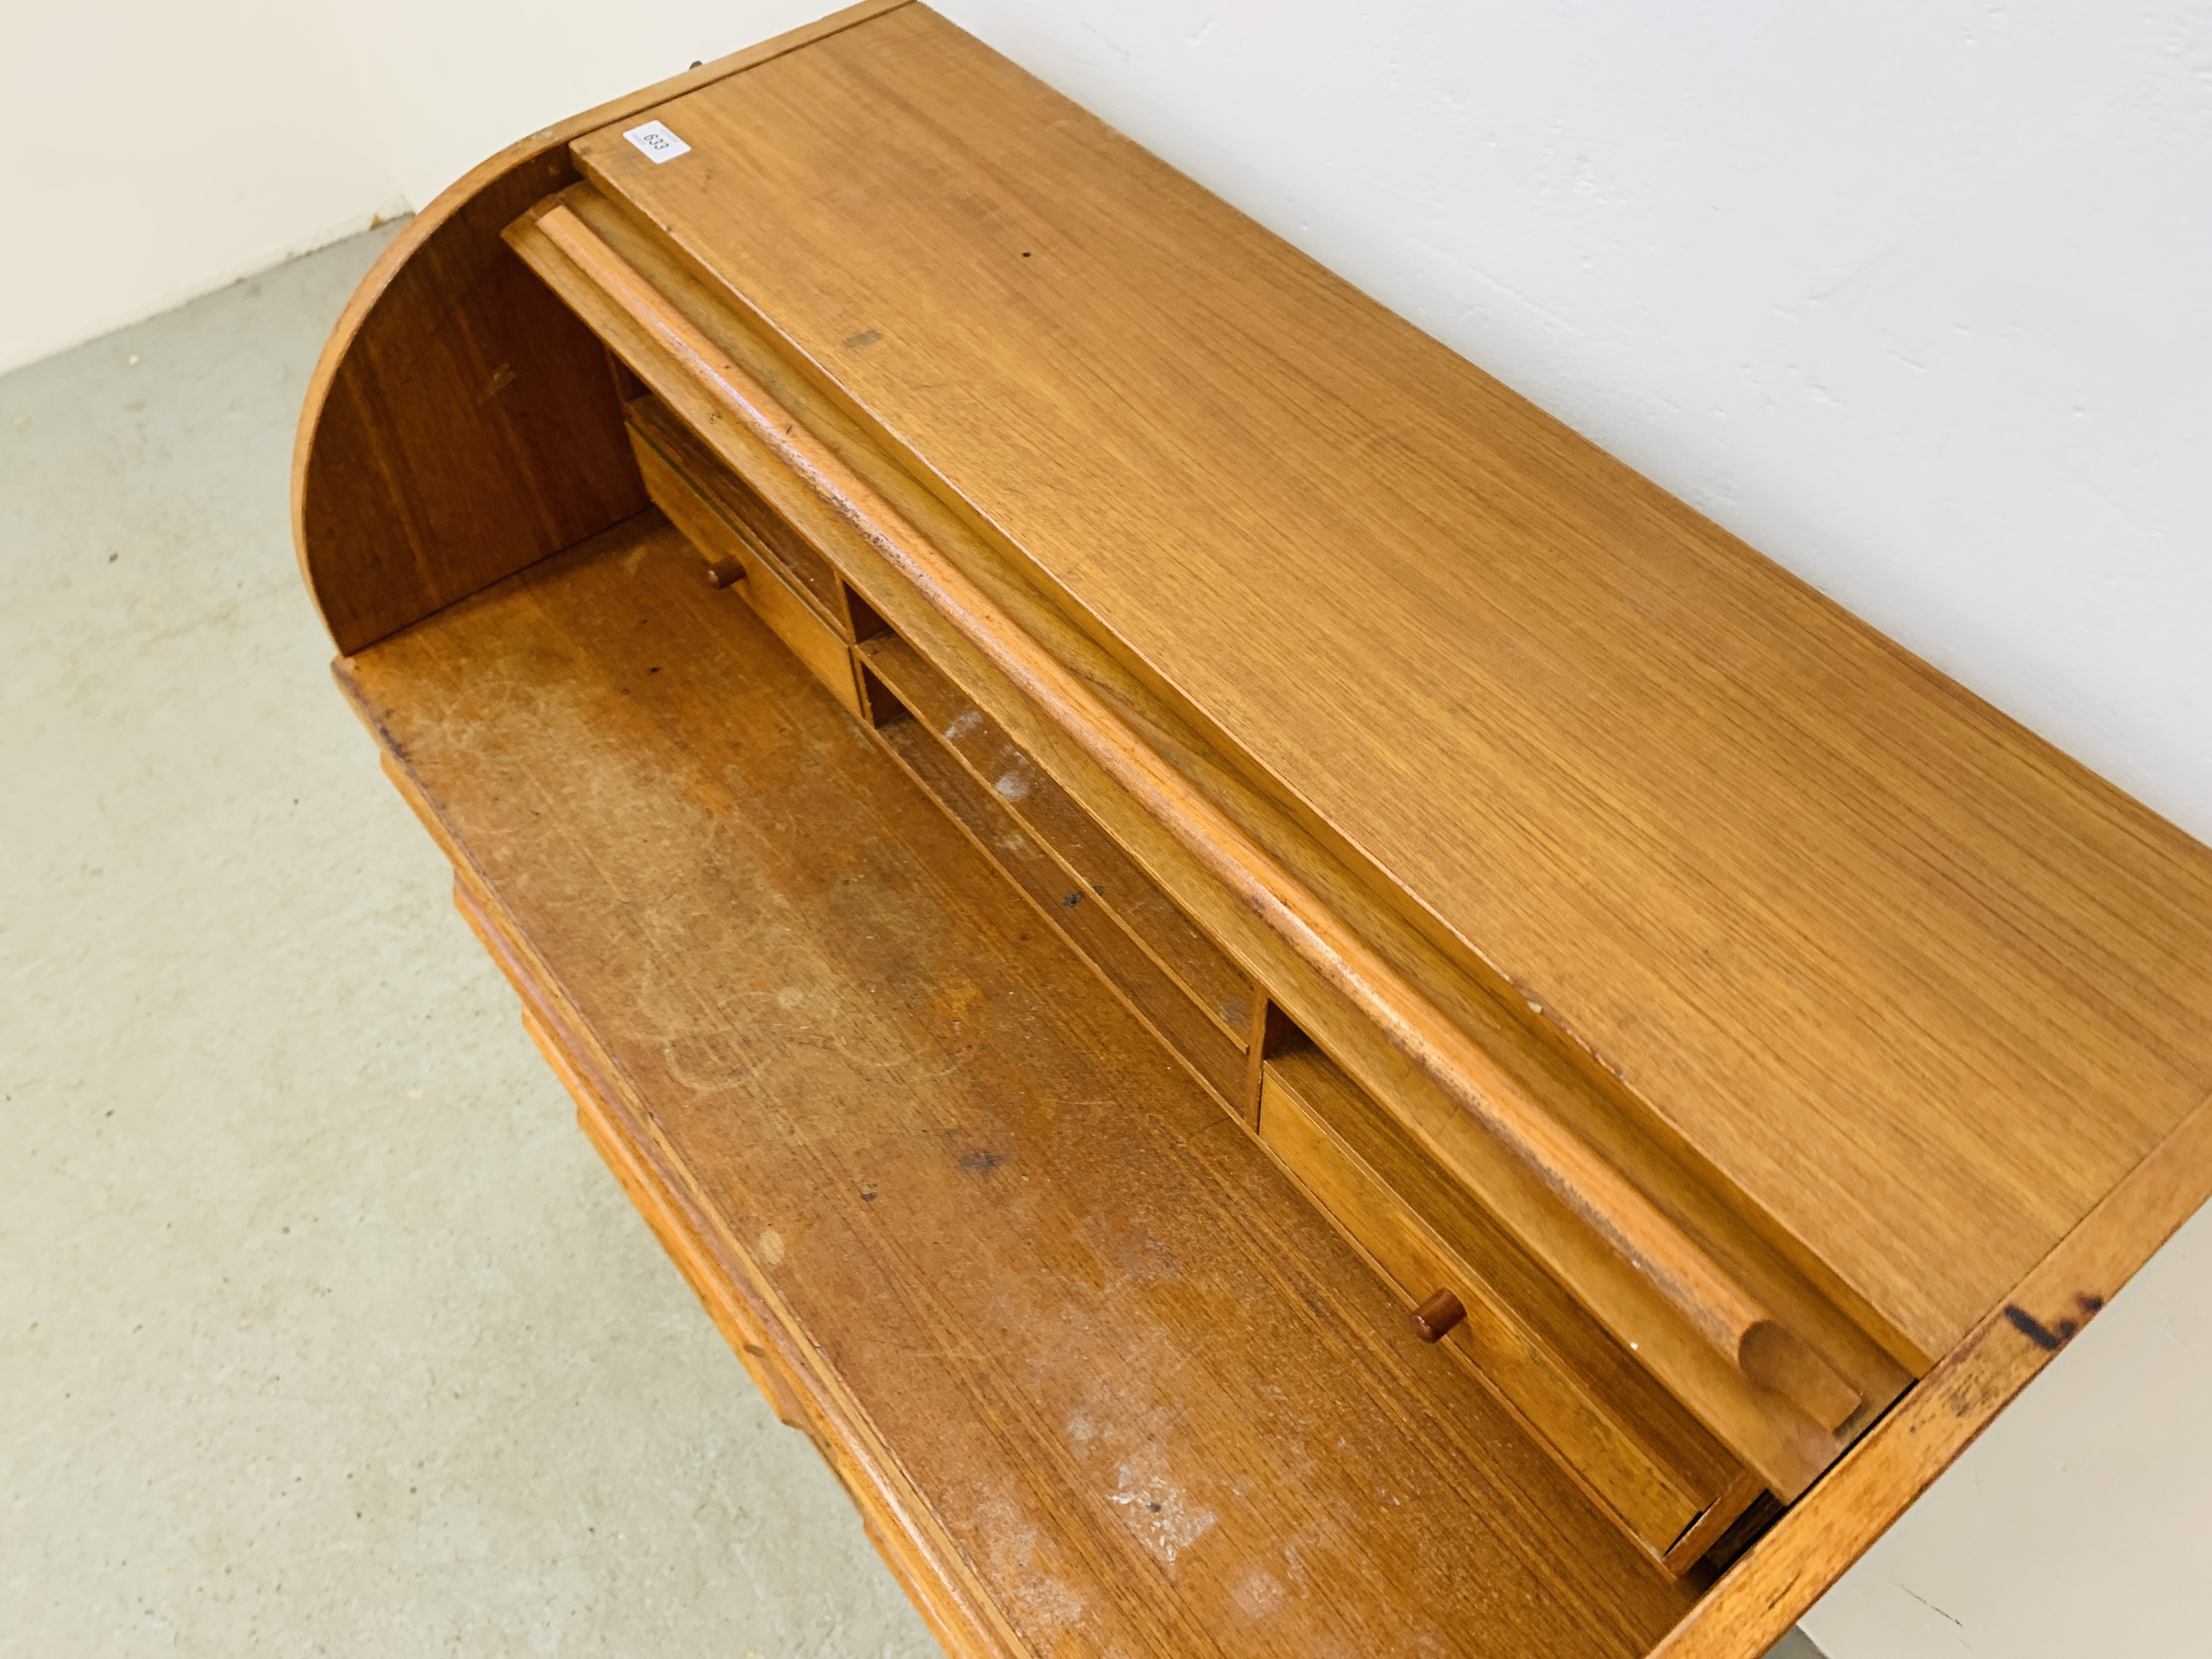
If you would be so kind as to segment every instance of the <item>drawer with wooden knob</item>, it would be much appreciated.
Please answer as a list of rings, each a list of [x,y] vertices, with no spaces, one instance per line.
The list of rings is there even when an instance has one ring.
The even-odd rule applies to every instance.
[[[1650,1555],[1674,1573],[1688,1570],[1765,1488],[1743,1465],[1656,1385],[1626,1347],[1597,1326],[1465,1194],[1443,1179],[1416,1146],[1317,1048],[1301,1045],[1265,1062],[1259,1121],[1260,1138],[1408,1304],[1417,1333],[1455,1355],[1511,1404]]]
[[[860,713],[859,692],[848,647],[854,628],[844,591],[819,555],[788,529],[654,398],[634,399],[627,410],[629,431],[647,493],[706,558],[708,580],[718,587],[735,586],[774,632],[850,712]]]

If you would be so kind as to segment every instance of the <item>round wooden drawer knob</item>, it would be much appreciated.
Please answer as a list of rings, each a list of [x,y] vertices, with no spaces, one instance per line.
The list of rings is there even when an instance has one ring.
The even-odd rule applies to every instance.
[[[1432,1343],[1438,1341],[1465,1318],[1465,1309],[1459,1298],[1449,1290],[1438,1290],[1414,1310],[1412,1316],[1417,1333],[1423,1340]]]
[[[745,571],[743,563],[736,558],[726,558],[711,562],[707,568],[706,574],[708,583],[717,589],[727,588],[744,578]]]

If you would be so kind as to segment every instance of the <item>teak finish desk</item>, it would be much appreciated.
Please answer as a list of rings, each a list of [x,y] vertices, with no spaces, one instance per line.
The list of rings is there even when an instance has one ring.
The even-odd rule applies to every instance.
[[[917,3],[863,5],[538,135],[462,180],[387,249],[331,340],[307,405],[295,483],[300,553],[353,698],[597,1145],[783,1417],[814,1437],[941,1640],[960,1655],[1465,1653],[1747,1659],[1777,1638],[2212,1189],[2212,854]]]

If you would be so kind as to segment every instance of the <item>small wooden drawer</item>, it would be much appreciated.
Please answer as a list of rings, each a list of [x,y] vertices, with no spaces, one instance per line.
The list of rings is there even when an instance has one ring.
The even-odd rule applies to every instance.
[[[858,637],[848,611],[848,593],[832,562],[784,518],[657,397],[645,394],[624,404],[625,424],[641,465],[650,466],[647,457],[681,475],[705,507],[746,545],[772,559],[825,620],[848,638]]]
[[[1259,1129],[1261,1140],[1411,1308],[1422,1309],[1448,1292],[1443,1345],[1511,1404],[1651,1557],[1676,1575],[1693,1565],[1765,1487],[1542,1272],[1466,1194],[1448,1182],[1396,1124],[1317,1049],[1301,1046],[1264,1062]]]
[[[669,441],[669,433],[683,431],[652,398],[632,404],[629,433],[649,496],[713,566],[736,565],[744,573],[738,585],[756,612],[821,683],[857,718],[864,716],[850,647],[854,629],[841,586],[830,588],[834,605],[807,583],[785,555],[805,545],[790,532],[776,538],[775,547],[757,532],[752,522],[731,515],[727,500],[744,485],[702,448],[689,453]],[[682,455],[682,465],[670,454],[672,448]]]

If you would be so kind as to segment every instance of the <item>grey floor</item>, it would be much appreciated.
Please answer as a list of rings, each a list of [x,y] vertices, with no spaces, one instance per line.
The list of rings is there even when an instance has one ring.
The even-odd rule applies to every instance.
[[[443,863],[392,793],[327,676],[329,646],[299,585],[289,539],[287,472],[296,410],[319,344],[380,239],[362,238],[0,380],[0,1656],[336,1655],[919,1656],[937,1652],[811,1447],[775,1421],[574,1127],[570,1107],[517,1026],[514,1000],[450,907]]]
[[[327,646],[295,574],[285,506],[293,422],[319,345],[381,238],[360,239],[1,380],[0,385],[0,1659],[173,1655],[921,1656],[937,1652],[811,1447],[775,1421],[574,1126],[568,1104],[518,1029],[513,1000],[447,903],[445,866],[388,787],[326,676]]]

